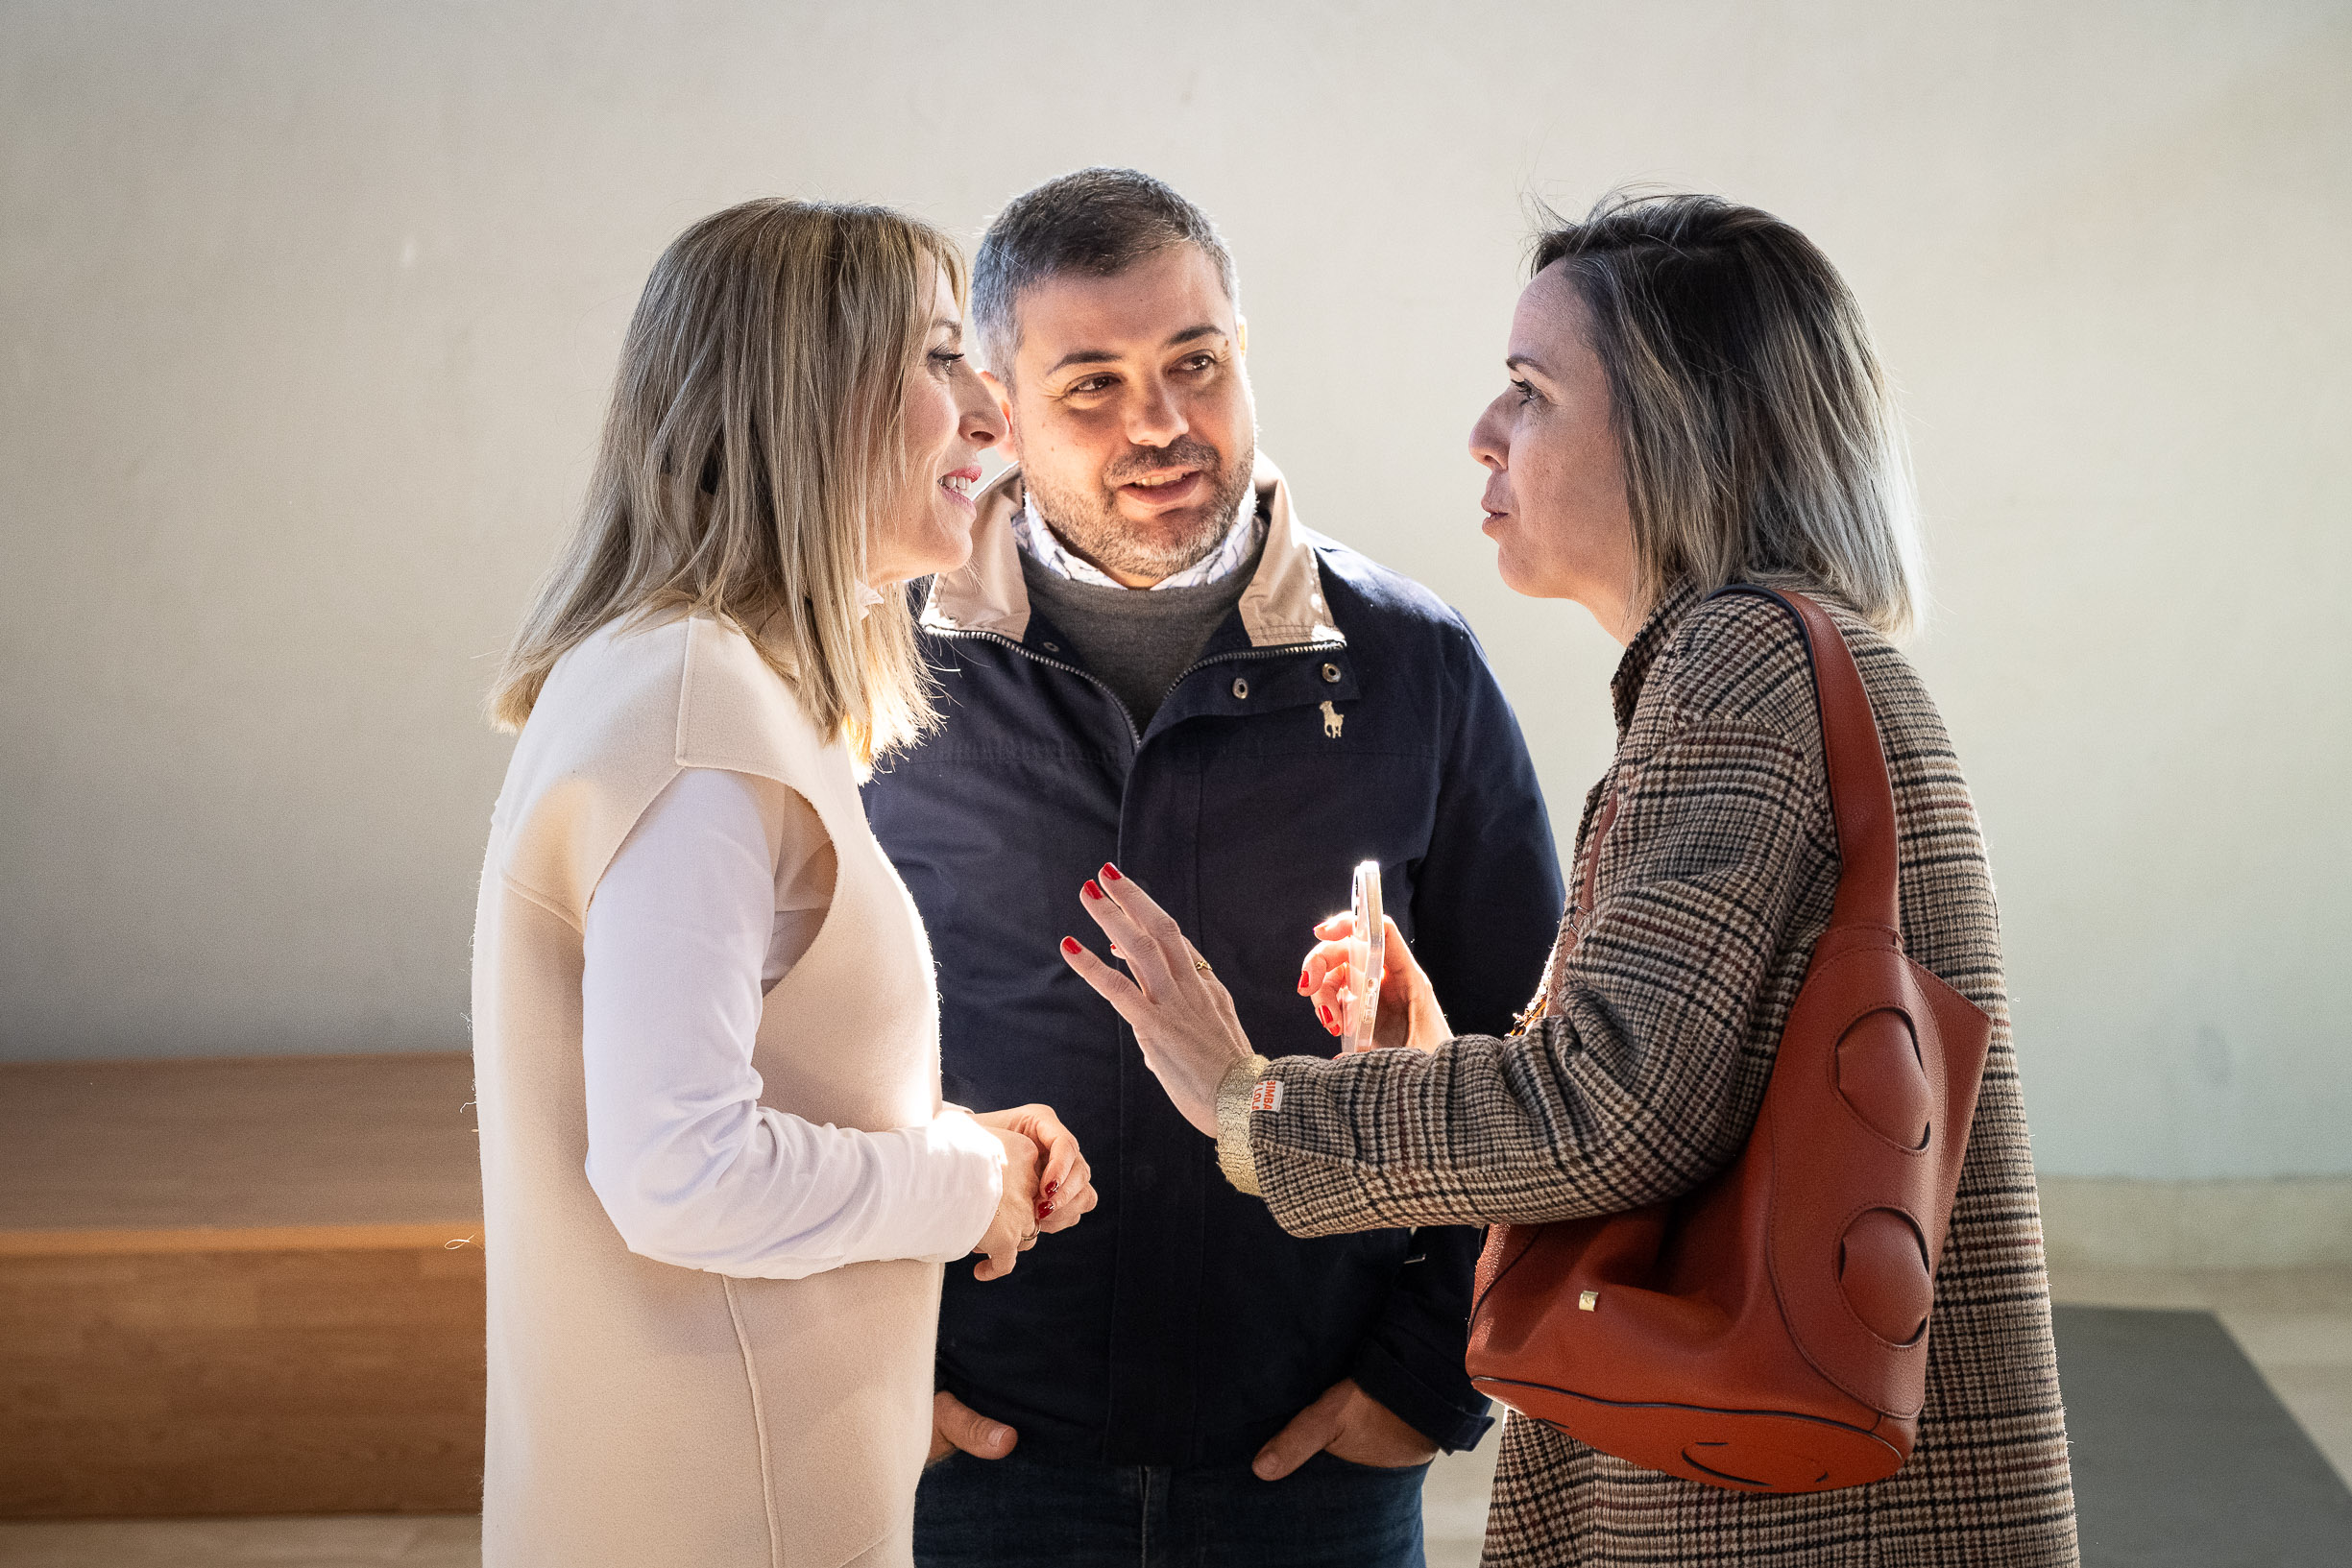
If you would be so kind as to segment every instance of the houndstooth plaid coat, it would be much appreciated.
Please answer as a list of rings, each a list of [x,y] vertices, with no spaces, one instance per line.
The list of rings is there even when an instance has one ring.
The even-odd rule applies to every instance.
[[[1752,594],[1700,601],[1687,588],[1669,596],[1628,647],[1612,686],[1620,736],[1614,760],[1588,800],[1578,837],[1579,871],[1598,804],[1616,794],[1616,820],[1599,847],[1594,908],[1569,911],[1579,941],[1555,949],[1540,1022],[1515,1038],[1462,1036],[1436,1051],[1278,1060],[1267,1072],[1284,1083],[1278,1110],[1247,1113],[1247,1148],[1220,1150],[1240,1184],[1257,1187],[1285,1229],[1306,1237],[1381,1226],[1549,1221],[1633,1209],[1689,1191],[1734,1158],[1758,1114],[1783,1022],[1831,909],[1839,870],[1810,674],[1801,637],[1781,607]],[[2077,1562],[2073,1499],[2032,1165],[2008,1025],[1993,888],[1974,808],[1936,709],[1907,661],[1831,597],[1817,594],[1847,635],[1875,709],[1899,807],[1903,936],[1910,954],[1990,1013],[1996,1025],[1931,1315],[1928,1395],[1913,1457],[1893,1478],[1863,1487],[1807,1495],[1741,1495],[1642,1470],[1526,1419],[1507,1423],[1484,1557],[1491,1565],[2041,1568]]]

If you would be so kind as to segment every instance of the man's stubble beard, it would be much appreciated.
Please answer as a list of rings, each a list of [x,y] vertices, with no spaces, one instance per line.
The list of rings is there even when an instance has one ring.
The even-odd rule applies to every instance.
[[[1186,437],[1163,448],[1134,448],[1099,479],[1092,492],[1068,491],[1025,470],[1023,479],[1031,506],[1067,547],[1104,570],[1161,580],[1186,569],[1207,556],[1234,526],[1244,495],[1250,491],[1254,465],[1254,439],[1230,466],[1220,468],[1216,448]],[[1118,512],[1114,489],[1124,478],[1173,466],[1192,466],[1216,476],[1210,500],[1193,516],[1183,533],[1165,541],[1142,535]]]

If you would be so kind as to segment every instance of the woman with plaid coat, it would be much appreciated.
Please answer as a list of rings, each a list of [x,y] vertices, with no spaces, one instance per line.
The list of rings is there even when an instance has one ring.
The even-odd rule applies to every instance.
[[[1130,973],[1068,941],[1064,956],[1123,1012],[1176,1106],[1217,1144],[1225,1174],[1301,1237],[1396,1225],[1540,1223],[1630,1211],[1692,1191],[1734,1159],[1757,1119],[1784,1021],[1829,917],[1840,869],[1809,664],[1801,637],[1780,607],[1754,595],[1709,596],[1734,580],[1799,588],[1828,608],[1855,656],[1876,717],[1898,808],[1904,951],[1988,1013],[1995,1025],[1930,1316],[1927,1400],[1911,1458],[1888,1480],[1831,1492],[1746,1495],[1647,1471],[1523,1418],[1507,1423],[1485,1555],[1489,1564],[2061,1567],[2078,1561],[2032,1166],[2008,1026],[1994,892],[1971,800],[1934,703],[1889,638],[1908,628],[1915,594],[1909,500],[1899,434],[1857,305],[1818,249],[1770,215],[1703,196],[1614,201],[1542,236],[1511,330],[1510,383],[1472,432],[1502,575],[1516,591],[1581,602],[1627,649],[1612,681],[1618,751],[1586,804],[1572,888],[1591,873],[1589,908],[1571,905],[1527,1022],[1512,1037],[1453,1036],[1428,982],[1392,933],[1379,1043],[1414,1049],[1268,1062],[1251,1052],[1217,982],[1157,905],[1111,867],[1080,893]],[[1320,929],[1300,989],[1327,1010],[1345,982],[1345,915]]]

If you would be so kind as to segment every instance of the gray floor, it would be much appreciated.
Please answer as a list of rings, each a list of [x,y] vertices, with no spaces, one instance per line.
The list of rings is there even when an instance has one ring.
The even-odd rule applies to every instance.
[[[2240,1372],[2226,1408],[2243,1411],[2253,1390],[2267,1387],[2341,1480],[2352,1477],[2352,1269],[2194,1274],[2109,1269],[2052,1272],[2057,1298],[2077,1305],[2208,1311],[2262,1381],[2251,1386]],[[0,1525],[0,1568],[479,1568],[478,1527],[471,1516],[417,1518],[334,1518],[178,1521],[88,1521]],[[1478,1452],[1442,1458],[1432,1469],[1425,1492],[1429,1568],[1471,1568],[1476,1563],[1497,1440],[1491,1435]],[[2158,1568],[2194,1561],[2202,1568],[2229,1568],[2235,1562],[2294,1568],[2302,1561],[2352,1564],[2352,1541],[2322,1557],[2228,1556],[2228,1539],[2197,1557],[2116,1556],[2142,1549],[2126,1532],[2139,1528],[2128,1513],[2111,1540],[2098,1501],[2084,1505],[2087,1568],[2128,1562]],[[2130,1450],[2101,1436],[2088,1405],[2076,1408],[2078,1464],[2092,1485],[2104,1459],[2083,1443],[2094,1438],[2131,1463]],[[2164,1504],[2188,1495],[2176,1486],[2141,1493]],[[2062,1377],[2097,1376],[2077,1369],[2062,1339]],[[2209,1339],[2198,1359],[2210,1366],[2216,1347]],[[2190,1418],[2207,1420],[2193,1404]]]
[[[1500,1427],[1491,1431],[1477,1450],[1462,1454],[1441,1456],[1431,1468],[1423,1490],[1424,1527],[1428,1568],[1474,1568],[1480,1557],[1489,1495],[1500,1445]]]
[[[2061,1382],[2067,1403],[2084,1568],[2340,1568],[2352,1559],[2352,1493],[2211,1312],[2071,1306],[2058,1309],[2055,1322]]]
[[[10,1568],[480,1568],[478,1522],[469,1515],[413,1518],[235,1519],[212,1521],[85,1521],[0,1525],[0,1563]],[[1428,1568],[1474,1568],[1479,1559],[1490,1484],[1499,1442],[1491,1435],[1476,1452],[1440,1458],[1424,1485]]]

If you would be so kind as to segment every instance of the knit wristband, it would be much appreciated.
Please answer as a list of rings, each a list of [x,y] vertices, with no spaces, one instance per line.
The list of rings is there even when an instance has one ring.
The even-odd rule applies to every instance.
[[[1258,1081],[1272,1066],[1264,1056],[1252,1054],[1235,1063],[1220,1083],[1216,1097],[1217,1145],[1220,1167],[1229,1183],[1240,1192],[1251,1195],[1261,1195],[1249,1142],[1249,1121]]]

